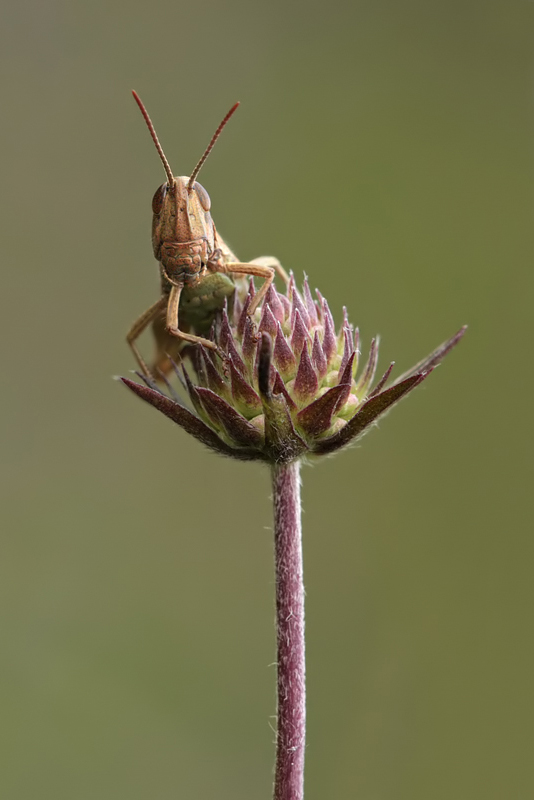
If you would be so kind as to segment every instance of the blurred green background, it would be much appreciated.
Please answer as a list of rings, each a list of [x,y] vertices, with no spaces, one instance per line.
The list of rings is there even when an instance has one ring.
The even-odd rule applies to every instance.
[[[271,253],[326,294],[338,320],[345,303],[367,344],[380,332],[382,369],[394,358],[400,373],[468,322],[469,334],[435,374],[363,441],[362,446],[304,470],[309,706],[306,800],[496,800],[534,797],[533,724],[531,398],[533,387],[528,354],[532,336],[532,68],[534,4],[525,1],[407,0],[308,2],[82,2],[9,0],[3,5],[1,33],[2,270],[1,687],[0,797],[10,800],[266,799],[272,787],[274,683],[273,586],[269,474],[259,466],[222,462],[111,380],[135,367],[123,337],[134,318],[158,297],[158,276],[150,245],[150,198],[164,175],[129,90],[137,88],[152,115],[174,171],[188,174],[230,104],[243,102],[202,173],[217,226],[242,259]]]

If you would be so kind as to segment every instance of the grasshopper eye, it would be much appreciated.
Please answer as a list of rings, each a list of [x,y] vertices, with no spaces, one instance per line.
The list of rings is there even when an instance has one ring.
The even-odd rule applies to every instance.
[[[202,206],[202,207],[206,212],[210,210],[211,202],[210,198],[207,192],[202,185],[195,181],[193,187],[196,192]]]
[[[152,207],[153,213],[157,215],[161,212],[163,204],[167,191],[167,184],[163,183],[158,189],[154,195],[152,202]]]

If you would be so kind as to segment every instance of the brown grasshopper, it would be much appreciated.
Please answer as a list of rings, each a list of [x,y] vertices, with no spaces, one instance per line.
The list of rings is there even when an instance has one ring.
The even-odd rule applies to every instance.
[[[200,344],[207,348],[218,351],[217,344],[189,330],[208,332],[217,312],[222,309],[225,301],[235,290],[234,276],[245,275],[261,277],[264,281],[247,312],[252,315],[265,296],[277,272],[287,284],[288,276],[275,257],[261,257],[249,263],[240,262],[218,234],[210,214],[210,200],[208,192],[195,180],[224,127],[239,105],[235,104],[220,123],[209,144],[190,176],[174,177],[151,120],[140,98],[134,90],[133,95],[142,113],[164,168],[167,179],[157,190],[152,201],[152,241],[154,254],[160,265],[162,296],[135,321],[127,335],[127,341],[143,373],[148,377],[163,375],[170,371],[172,357],[177,356],[184,343]],[[151,322],[157,345],[157,354],[152,369],[148,368],[135,342]]]

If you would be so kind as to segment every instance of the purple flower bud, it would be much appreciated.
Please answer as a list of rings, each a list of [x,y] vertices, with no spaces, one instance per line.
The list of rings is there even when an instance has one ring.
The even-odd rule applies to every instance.
[[[251,316],[248,311],[255,292],[252,281],[247,291],[243,281],[240,296],[216,317],[210,336],[218,351],[190,345],[177,349],[183,360],[188,359],[194,374],[193,380],[182,363],[183,380],[175,367],[193,408],[192,412],[184,406],[166,377],[154,376],[164,381],[170,397],[163,393],[151,377],[141,375],[146,387],[123,379],[126,386],[210,448],[242,460],[259,460],[271,463],[287,462],[306,456],[328,454],[348,445],[370,428],[376,420],[423,380],[464,335],[465,327],[387,389],[392,363],[373,390],[372,385],[378,361],[378,339],[372,339],[367,364],[358,377],[359,331],[351,329],[346,308],[338,340],[333,319],[325,299],[317,292],[319,303],[313,301],[307,281],[300,296],[291,277],[284,295],[271,285],[260,308]]]
[[[319,323],[317,307],[315,303],[311,294],[307,278],[305,278],[303,286],[303,293],[305,305],[309,316],[311,325],[315,327]]]
[[[282,377],[287,380],[295,376],[296,369],[296,357],[283,332],[279,322],[278,326],[274,349],[274,362]]]
[[[301,406],[305,402],[310,402],[316,397],[319,386],[318,379],[309,356],[307,347],[303,347],[301,355],[298,369],[294,384],[294,393]]]
[[[312,352],[312,363],[320,379],[322,379],[326,374],[328,366],[322,345],[320,341],[318,331],[315,331]]]
[[[295,309],[292,316],[293,321],[292,326],[291,347],[293,352],[296,357],[300,356],[300,354],[303,348],[309,342],[309,336],[307,328],[303,319],[298,309]]]

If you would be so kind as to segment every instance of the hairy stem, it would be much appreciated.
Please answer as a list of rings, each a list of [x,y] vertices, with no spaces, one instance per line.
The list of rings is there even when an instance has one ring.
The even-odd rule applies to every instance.
[[[277,726],[274,800],[303,800],[305,733],[305,653],[304,630],[304,599],[299,462],[289,464],[277,465],[272,468],[274,513],[276,595],[277,665]]]

